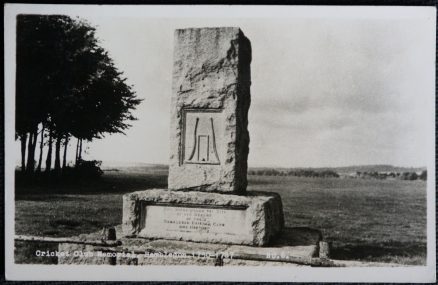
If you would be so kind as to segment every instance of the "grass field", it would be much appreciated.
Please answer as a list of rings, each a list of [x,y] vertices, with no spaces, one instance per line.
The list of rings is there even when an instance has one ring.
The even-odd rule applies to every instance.
[[[248,190],[269,191],[280,193],[283,202],[286,226],[304,226],[320,229],[325,239],[332,243],[331,258],[338,259],[389,262],[411,265],[423,265],[426,261],[426,182],[420,181],[381,180],[322,178],[302,178],[282,176],[249,176]],[[55,236],[53,237],[71,236],[100,230],[103,226],[120,224],[122,220],[122,195],[129,192],[151,188],[164,188],[167,184],[167,168],[133,167],[105,172],[99,180],[91,182],[78,181],[73,184],[44,187],[34,187],[17,182],[16,195],[16,234]],[[16,262],[54,262],[46,259],[30,258],[35,250],[35,245],[18,243],[16,247]],[[51,247],[47,245],[39,245],[39,250]]]

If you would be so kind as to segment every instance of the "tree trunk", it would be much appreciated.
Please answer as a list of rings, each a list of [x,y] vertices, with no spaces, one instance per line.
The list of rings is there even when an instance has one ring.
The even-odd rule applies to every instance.
[[[79,161],[82,160],[82,147],[83,141],[84,140],[80,139],[79,154],[78,159]]]
[[[41,172],[42,162],[43,155],[44,139],[44,133],[45,129],[44,124],[42,127],[40,141],[40,151],[38,164],[37,168],[37,172]]]
[[[27,137],[27,133],[24,134],[20,136],[21,144],[21,171],[24,172],[25,172],[25,170],[26,164],[25,166],[26,160],[25,161],[26,155],[26,147]]]
[[[52,161],[52,151],[53,135],[51,130],[49,130],[49,134],[48,151],[46,161],[46,167],[45,171],[50,173]]]
[[[39,129],[35,129],[33,136],[32,149],[32,173],[35,169],[35,153],[37,144],[38,130]]]
[[[27,148],[27,159],[26,168],[26,172],[29,172],[31,156],[32,142],[32,133],[29,133],[28,137]]]
[[[33,132],[29,134],[28,147],[27,153],[28,151],[27,163],[26,172],[28,173],[32,173],[34,170],[34,159],[33,148],[34,142],[33,142],[35,139],[34,134]]]
[[[67,134],[65,138],[64,149],[63,160],[63,164],[62,168],[65,169],[67,165],[67,151],[69,139],[69,135]]]
[[[77,166],[79,158],[79,143],[80,139],[78,137],[77,142],[76,148],[75,161],[75,166]]]
[[[54,168],[56,173],[60,173],[59,172],[61,168],[60,158],[60,154],[61,142],[62,138],[59,134],[56,140],[55,149],[55,163]]]

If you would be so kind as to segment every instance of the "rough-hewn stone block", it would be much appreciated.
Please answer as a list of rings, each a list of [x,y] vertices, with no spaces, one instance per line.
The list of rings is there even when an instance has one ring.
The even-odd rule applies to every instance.
[[[247,118],[250,101],[250,73],[251,51],[250,43],[239,28],[200,28],[176,30],[175,39],[172,101],[171,108],[171,133],[170,163],[168,185],[169,189],[174,190],[188,189],[202,191],[245,193],[247,184],[247,162],[249,138],[247,127],[248,122]]]
[[[266,244],[283,229],[284,224],[281,200],[279,195],[275,193],[257,192],[249,192],[244,196],[214,193],[196,192],[172,191],[161,189],[148,190],[130,193],[123,196],[123,236],[172,239],[190,241],[235,244],[241,244],[261,246]]]

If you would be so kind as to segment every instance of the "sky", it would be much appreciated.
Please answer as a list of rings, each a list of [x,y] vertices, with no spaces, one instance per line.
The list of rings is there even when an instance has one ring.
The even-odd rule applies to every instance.
[[[143,17],[139,14],[69,13],[86,20],[97,29],[96,34],[102,46],[107,49],[119,70],[123,71],[138,96],[144,100],[133,113],[138,119],[124,135],[118,134],[87,144],[86,158],[114,162],[167,163],[169,156],[170,104],[173,57],[173,33],[176,28],[198,27],[239,26],[252,43],[251,75],[252,79],[249,124],[250,141],[249,166],[308,167],[322,167],[370,164],[391,164],[401,166],[425,166],[433,154],[434,138],[434,85],[435,36],[431,18],[405,16],[398,17],[388,13],[378,17],[366,13],[341,16],[333,9],[325,13],[283,17],[193,17]]]

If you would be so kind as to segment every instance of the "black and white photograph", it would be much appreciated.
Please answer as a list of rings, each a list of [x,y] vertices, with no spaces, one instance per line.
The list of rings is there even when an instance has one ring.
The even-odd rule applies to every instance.
[[[436,282],[435,229],[435,131],[436,7],[300,6],[101,5],[7,4],[5,10],[5,235],[6,278],[10,280],[245,281],[382,282]]]

